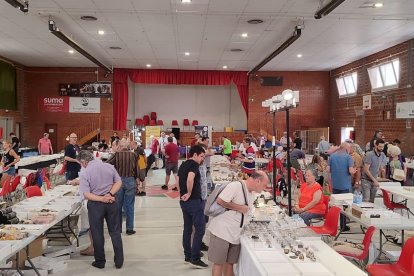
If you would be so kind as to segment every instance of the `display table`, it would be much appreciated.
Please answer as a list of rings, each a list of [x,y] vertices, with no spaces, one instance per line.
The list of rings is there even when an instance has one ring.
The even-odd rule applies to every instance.
[[[36,170],[40,168],[46,168],[53,164],[56,164],[58,159],[63,158],[63,153],[58,153],[60,154],[46,155],[36,156],[21,158],[20,161],[15,164],[16,169],[23,169],[21,168],[27,169]]]

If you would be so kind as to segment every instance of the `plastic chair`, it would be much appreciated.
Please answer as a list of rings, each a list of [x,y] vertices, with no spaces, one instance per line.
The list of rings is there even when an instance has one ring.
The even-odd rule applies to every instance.
[[[135,121],[135,125],[138,126],[144,126],[145,124],[143,119],[139,118],[138,117]]]
[[[304,183],[305,181],[304,177],[303,172],[302,170],[298,170],[298,176],[300,183]]]
[[[172,124],[170,125],[174,126],[178,126],[178,121],[176,120],[172,120]]]
[[[340,212],[341,211],[339,207],[335,206],[331,207],[326,215],[326,217],[324,225],[320,226],[309,226],[309,228],[318,234],[327,235],[334,237],[337,235],[339,218]]]
[[[157,120],[157,125],[162,126],[164,125],[163,120]]]
[[[386,208],[393,211],[396,209],[400,209],[402,215],[402,210],[406,210],[407,211],[408,219],[409,217],[410,209],[404,204],[400,203],[396,203],[391,201],[388,191],[381,189],[383,196],[383,202]]]
[[[361,253],[359,254],[353,254],[348,252],[344,252],[337,250],[336,251],[343,256],[354,260],[359,264],[361,268],[364,268],[364,264],[365,260],[367,260],[369,252],[370,245],[371,243],[372,237],[376,229],[374,226],[370,226],[367,230],[365,234],[363,239],[362,244],[364,247]]]
[[[198,126],[199,124],[198,120],[193,120],[192,122],[192,126]]]
[[[43,194],[40,188],[36,185],[32,186],[27,187],[25,191],[26,191],[26,197],[28,198],[36,196],[43,196]]]
[[[7,175],[3,180],[2,184],[1,182],[2,188],[0,192],[0,196],[6,197],[5,196],[10,192],[11,186],[11,176],[9,175]]]
[[[19,184],[20,184],[21,176],[19,175],[17,175],[11,182],[10,192],[14,192]]]
[[[150,119],[148,115],[144,115],[143,117],[144,125],[148,125],[150,121]]]
[[[155,112],[151,112],[150,115],[150,119],[153,120],[157,120],[157,113]]]
[[[185,126],[190,127],[190,123],[189,119],[183,119],[183,127],[187,127]]]
[[[325,211],[325,213],[322,218],[314,218],[310,220],[312,226],[313,223],[319,222],[325,219],[326,219],[328,213],[329,207],[330,196],[326,195],[322,195],[323,197],[323,202],[326,208]]]
[[[371,276],[414,276],[414,238],[409,238],[403,246],[399,260],[393,264],[372,264],[367,266],[367,270]]]
[[[155,126],[156,125],[156,121],[154,120],[150,120],[149,125],[151,126]]]

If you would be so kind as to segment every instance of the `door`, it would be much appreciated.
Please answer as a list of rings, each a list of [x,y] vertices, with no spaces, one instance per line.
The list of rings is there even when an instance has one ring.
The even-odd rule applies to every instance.
[[[13,118],[4,117],[0,117],[0,126],[1,130],[0,133],[1,133],[0,140],[10,140],[9,134],[11,133],[9,132],[13,132],[13,124],[14,126]]]
[[[54,153],[58,152],[57,145],[57,124],[45,124],[45,133],[49,133],[49,139],[51,140],[53,151]]]

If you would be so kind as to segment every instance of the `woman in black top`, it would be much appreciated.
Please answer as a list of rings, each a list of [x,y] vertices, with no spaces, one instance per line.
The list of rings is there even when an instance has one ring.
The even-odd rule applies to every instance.
[[[13,176],[15,175],[15,164],[20,161],[20,157],[17,154],[11,147],[11,143],[7,141],[3,141],[3,148],[5,152],[5,153],[2,160],[3,166],[3,170],[4,174],[10,175]]]

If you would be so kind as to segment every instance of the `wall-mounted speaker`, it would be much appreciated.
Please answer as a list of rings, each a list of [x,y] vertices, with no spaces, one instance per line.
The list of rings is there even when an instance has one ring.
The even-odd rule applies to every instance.
[[[272,76],[270,77],[261,77],[260,82],[262,86],[282,86],[283,84],[283,76]]]

